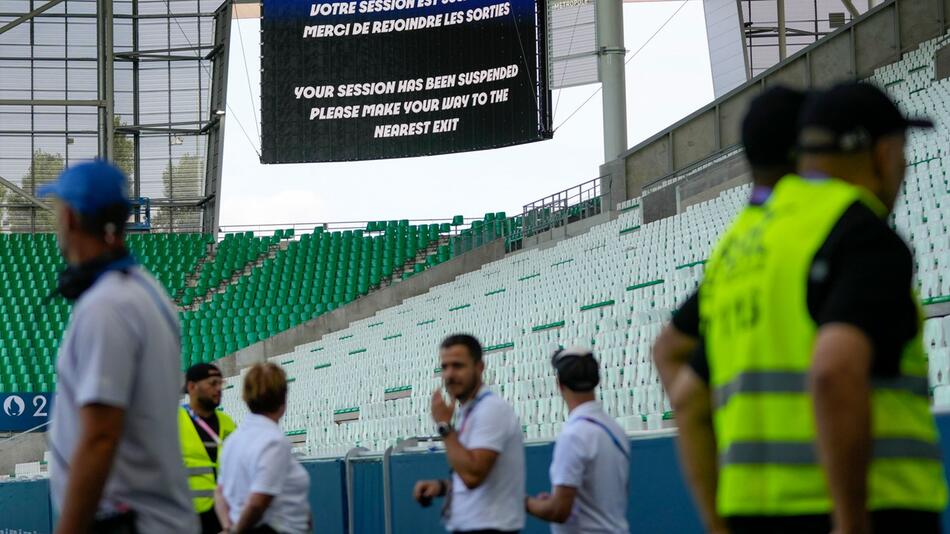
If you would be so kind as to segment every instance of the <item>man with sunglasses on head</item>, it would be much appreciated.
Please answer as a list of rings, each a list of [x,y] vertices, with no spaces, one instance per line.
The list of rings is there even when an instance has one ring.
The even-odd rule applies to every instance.
[[[217,484],[218,462],[224,441],[235,430],[236,425],[229,416],[217,409],[221,401],[223,380],[221,371],[214,365],[207,363],[199,363],[187,369],[185,391],[188,396],[188,402],[179,407],[179,433],[184,464],[188,474],[193,506],[200,519],[203,534],[217,534],[222,530],[214,509],[214,495]]]
[[[569,410],[569,417],[556,441],[550,472],[552,494],[545,493],[526,499],[525,505],[527,513],[551,523],[551,534],[612,534],[630,532],[626,517],[629,471],[629,443],[621,427],[607,414],[596,400],[594,391],[600,380],[598,363],[589,349],[575,347],[556,351],[551,360],[556,373],[559,390]]]

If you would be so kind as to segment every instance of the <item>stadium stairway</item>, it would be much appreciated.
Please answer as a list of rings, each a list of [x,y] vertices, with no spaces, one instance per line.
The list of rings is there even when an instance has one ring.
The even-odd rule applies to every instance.
[[[224,240],[215,247],[201,265],[196,270],[179,301],[180,309],[186,311],[193,311],[211,299],[213,295],[225,292],[227,287],[235,283],[243,276],[250,274],[254,267],[262,265],[266,259],[275,257],[282,248],[286,248],[287,242],[293,235],[292,231],[286,235],[279,233],[269,239],[256,238],[251,232],[240,234],[227,234]]]
[[[437,256],[440,250],[447,250],[452,240],[447,236],[441,234],[437,240],[432,242],[425,248],[418,251],[415,256],[406,261],[401,267],[395,270],[391,276],[384,278],[381,282],[380,286],[387,286],[409,278],[413,275],[421,272],[428,268],[441,263]]]

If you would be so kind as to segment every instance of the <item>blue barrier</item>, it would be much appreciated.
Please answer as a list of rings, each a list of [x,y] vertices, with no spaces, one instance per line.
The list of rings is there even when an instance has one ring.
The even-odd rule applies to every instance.
[[[683,533],[703,533],[701,521],[688,491],[678,463],[675,440],[671,437],[658,438],[635,440],[631,442],[631,480],[628,513],[628,519],[632,532]]]
[[[0,533],[13,532],[20,534],[49,534],[52,530],[52,518],[48,480],[38,480],[18,483],[0,484]]]
[[[412,499],[412,491],[417,480],[428,479],[445,479],[449,473],[443,453],[398,454],[391,457],[391,496],[393,533],[441,534],[445,532],[440,523],[441,500],[437,499],[427,508],[422,507]]]
[[[672,437],[631,440],[631,466],[629,519],[632,532],[653,532],[702,533],[702,528],[679,471]],[[392,486],[393,534],[409,533],[432,534],[445,532],[439,521],[440,500],[436,500],[430,508],[423,508],[413,501],[411,492],[416,480],[432,478],[446,478],[447,467],[443,453],[430,452],[396,455],[391,458]],[[551,489],[548,473],[553,451],[552,443],[526,446],[527,493],[532,495]],[[544,534],[550,531],[548,524],[529,517],[523,534]],[[383,498],[380,493],[373,498]]]
[[[353,506],[354,514],[352,518],[355,534],[379,534],[385,532],[385,525],[383,491],[383,466],[379,457],[371,459],[359,459],[351,462],[353,489]]]
[[[332,460],[303,462],[303,466],[311,479],[309,501],[314,522],[314,530],[323,534],[346,534],[347,514],[345,495],[345,482],[344,463],[339,459]]]
[[[948,477],[948,481],[950,481],[950,473],[947,472],[947,466],[950,465],[950,414],[943,414],[937,415],[936,420],[937,427],[941,438],[941,447],[946,476]],[[942,527],[944,532],[950,533],[950,510],[945,510],[942,517]]]
[[[701,533],[701,525],[684,483],[677,460],[674,440],[670,437],[631,440],[631,467],[629,517],[632,533]],[[344,463],[341,459],[303,462],[311,480],[309,500],[314,516],[314,531],[323,534],[347,534],[350,519],[357,534],[382,534],[384,530],[384,491],[382,458],[378,457],[352,459],[353,499],[353,518],[348,518]],[[411,498],[412,489],[417,479],[446,478],[448,471],[443,452],[394,454],[389,462],[393,534],[435,534],[444,532],[440,522],[441,500],[436,500],[429,508],[422,508]],[[51,511],[48,480],[0,484],[0,533],[11,531],[26,534],[43,534],[51,531]],[[533,494],[550,489],[548,470],[553,450],[551,443],[526,447],[527,492]],[[945,464],[950,466],[950,413],[937,416]],[[523,533],[538,534],[549,532],[548,525],[530,518]],[[943,515],[943,528],[950,533],[950,512]]]
[[[549,468],[553,454],[553,444],[547,444],[527,446],[525,450],[525,462],[527,475],[526,480],[526,492],[530,495],[536,495],[541,492],[550,492],[551,488],[549,474]],[[549,526],[541,521],[529,516],[526,522],[524,532],[528,534],[541,534],[550,532]]]

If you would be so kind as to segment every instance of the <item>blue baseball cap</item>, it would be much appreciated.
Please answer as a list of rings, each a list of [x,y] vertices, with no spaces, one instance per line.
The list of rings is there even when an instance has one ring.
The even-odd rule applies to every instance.
[[[129,206],[127,178],[121,169],[103,160],[96,160],[78,164],[65,169],[54,182],[42,186],[37,193],[40,198],[51,197],[58,198],[81,215],[92,215],[105,207],[120,204]]]

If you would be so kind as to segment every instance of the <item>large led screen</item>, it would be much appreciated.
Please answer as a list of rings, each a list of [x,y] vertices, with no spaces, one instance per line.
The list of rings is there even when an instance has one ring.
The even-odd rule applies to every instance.
[[[266,163],[321,162],[422,156],[494,148],[550,138],[550,95],[547,85],[543,0],[386,0],[338,1],[264,0],[262,12],[262,160]]]

